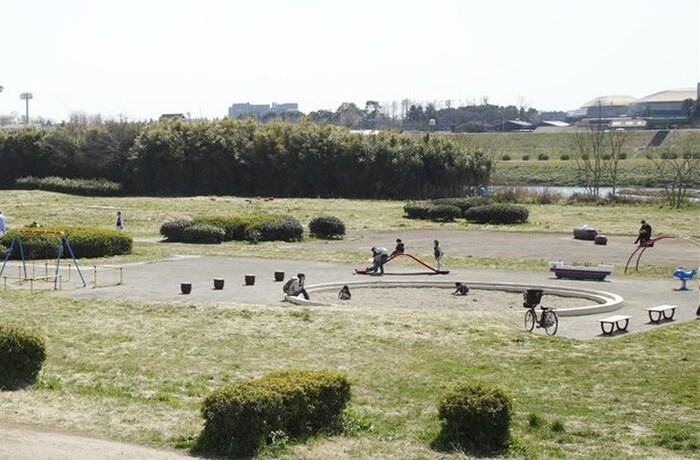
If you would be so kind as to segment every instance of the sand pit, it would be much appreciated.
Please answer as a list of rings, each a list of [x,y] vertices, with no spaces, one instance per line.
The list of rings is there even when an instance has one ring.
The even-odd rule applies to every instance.
[[[471,289],[467,296],[457,296],[451,295],[455,288],[423,287],[351,287],[352,300],[342,301],[337,298],[337,290],[314,291],[311,295],[314,302],[327,303],[337,305],[357,306],[383,308],[430,309],[448,309],[481,312],[522,312],[522,294],[502,291]],[[579,307],[590,305],[592,301],[580,298],[562,297],[552,295],[544,295],[541,303],[554,308]]]

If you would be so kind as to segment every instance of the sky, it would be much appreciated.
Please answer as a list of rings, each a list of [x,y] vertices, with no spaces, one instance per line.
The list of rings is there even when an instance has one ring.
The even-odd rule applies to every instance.
[[[296,102],[303,113],[319,110],[335,111],[342,102],[352,102],[362,108],[369,99],[385,104],[406,99],[422,103],[452,101],[453,106],[487,100],[496,105],[524,105],[541,110],[571,110],[598,96],[620,94],[641,97],[668,89],[697,86],[700,76],[699,42],[700,0],[489,0],[382,0],[342,2],[313,0],[0,0],[0,87],[0,114],[25,113],[25,101],[18,96],[25,91],[33,94],[29,107],[30,116],[64,121],[73,113],[101,114],[105,118],[140,120],[156,119],[163,113],[188,113],[191,117],[222,118],[234,101],[261,104]]]

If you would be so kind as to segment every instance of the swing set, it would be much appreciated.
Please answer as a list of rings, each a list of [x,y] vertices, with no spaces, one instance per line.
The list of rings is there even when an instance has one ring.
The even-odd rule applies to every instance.
[[[66,235],[62,232],[46,230],[28,229],[20,229],[17,235],[13,236],[10,244],[7,250],[0,272],[1,277],[6,267],[7,262],[12,255],[16,248],[19,252],[20,257],[24,274],[24,281],[30,280],[27,274],[25,255],[25,247],[22,239],[22,235],[46,235],[58,237],[56,261],[56,265],[53,282],[54,284],[54,290],[56,290],[59,277],[60,260],[64,257],[64,247],[67,249],[83,284],[83,288],[87,286],[84,278],[77,261],[74,252]]]

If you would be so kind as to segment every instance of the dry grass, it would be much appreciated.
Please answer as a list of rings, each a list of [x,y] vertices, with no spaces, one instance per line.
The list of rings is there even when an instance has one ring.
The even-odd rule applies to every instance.
[[[464,379],[493,383],[511,391],[516,401],[514,456],[537,457],[667,458],[675,454],[655,441],[660,424],[698,425],[700,401],[696,377],[700,375],[699,322],[686,323],[610,341],[579,341],[526,334],[520,328],[522,311],[506,306],[493,311],[471,306],[469,297],[460,299],[467,305],[428,305],[401,301],[389,290],[384,293],[385,302],[380,308],[357,292],[351,305],[317,308],[215,304],[73,301],[44,294],[2,293],[2,322],[20,323],[45,334],[50,352],[39,384],[33,390],[0,393],[0,408],[4,419],[52,426],[149,445],[187,446],[200,430],[199,401],[221,383],[258,376],[271,370],[285,368],[338,369],[348,373],[353,383],[353,409],[373,427],[354,436],[323,439],[265,454],[293,458],[461,458],[459,454],[438,454],[428,447],[439,428],[436,413],[436,398],[447,386]],[[526,424],[529,413],[539,414],[546,426],[534,430]],[[691,456],[698,453],[687,442],[678,454]],[[564,425],[564,432],[551,431],[550,426],[557,421]]]

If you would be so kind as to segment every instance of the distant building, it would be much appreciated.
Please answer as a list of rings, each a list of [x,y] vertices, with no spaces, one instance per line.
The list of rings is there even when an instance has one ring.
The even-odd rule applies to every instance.
[[[298,112],[298,103],[281,103],[283,104],[272,103],[271,105],[265,104],[233,103],[228,110],[228,116],[234,118],[248,117],[261,118],[269,114],[280,114],[288,112]]]
[[[621,95],[615,95],[599,97],[585,103],[578,109],[567,113],[566,121],[576,124],[581,127],[589,127],[595,129],[665,129],[691,126],[694,114],[698,109],[697,101],[700,97],[700,83],[697,88],[683,88],[658,92],[638,99],[631,96]]]
[[[695,106],[695,102],[698,98],[699,85],[698,90],[691,87],[664,91],[652,94],[637,100],[631,105],[630,112],[631,116],[644,119],[648,128],[676,128],[690,125]]]
[[[618,119],[621,117],[628,117],[631,104],[637,99],[627,95],[609,95],[595,98],[582,105],[580,109],[568,113],[566,121],[570,123],[576,123],[596,129],[606,129],[612,120]]]
[[[187,119],[186,115],[182,113],[163,113],[159,118],[159,120],[183,120]]]
[[[519,120],[506,120],[501,123],[496,124],[489,127],[487,131],[500,132],[529,132],[534,130],[535,125],[531,123]]]

